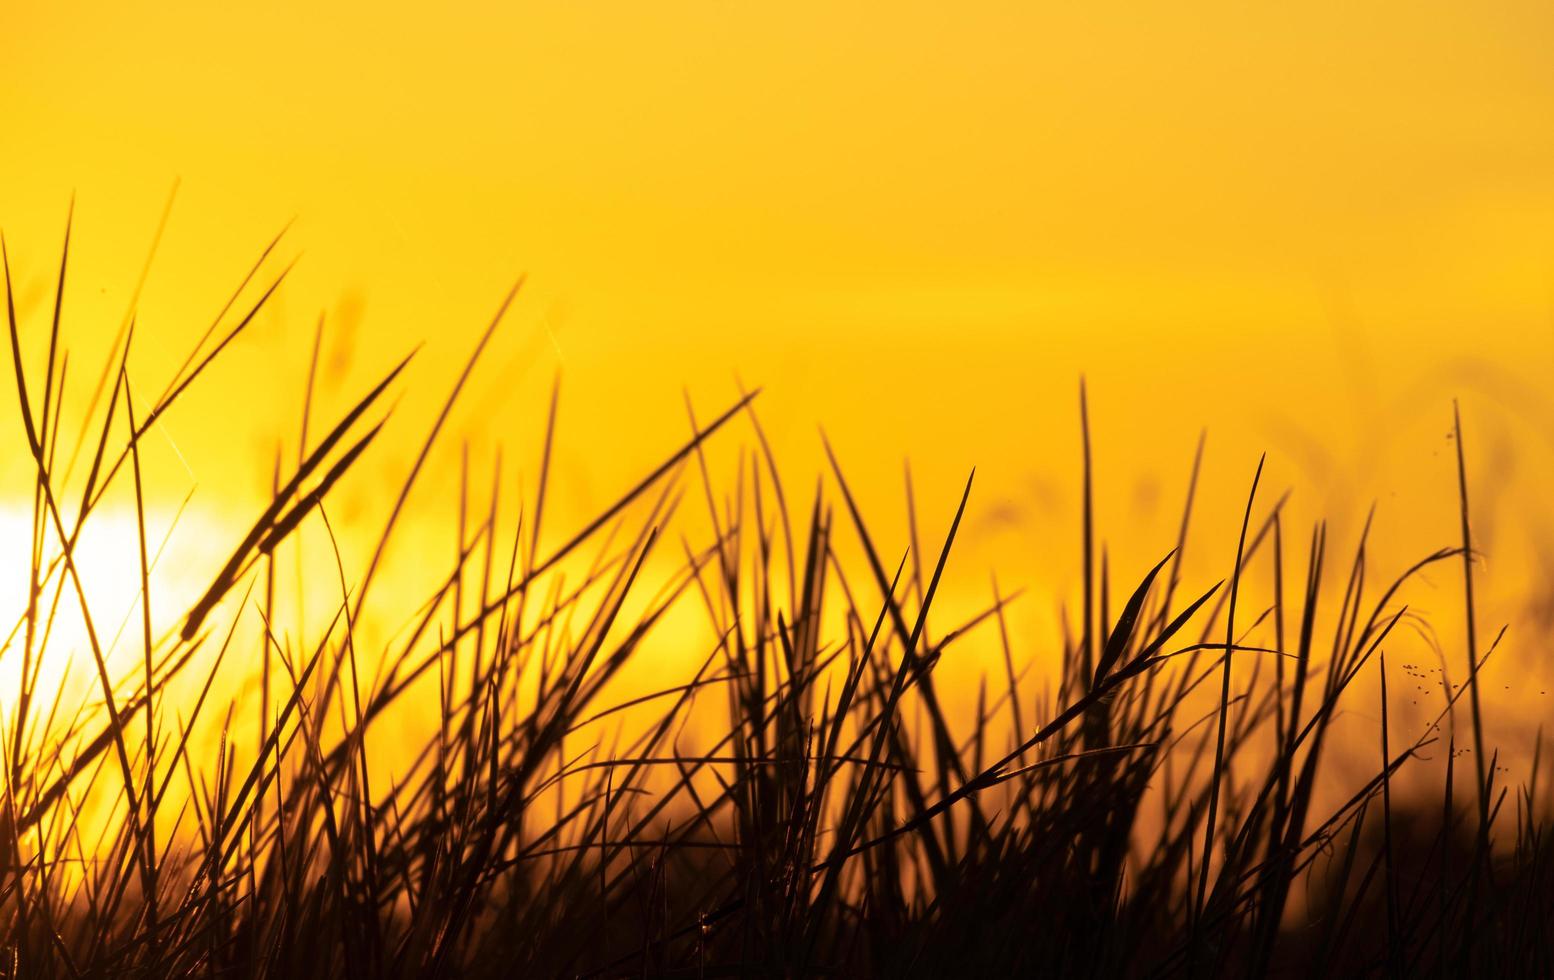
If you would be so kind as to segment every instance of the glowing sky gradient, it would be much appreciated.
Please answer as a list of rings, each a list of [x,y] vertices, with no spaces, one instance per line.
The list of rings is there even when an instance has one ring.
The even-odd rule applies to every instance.
[[[1205,542],[1228,542],[1258,452],[1270,450],[1269,486],[1296,487],[1291,513],[1352,531],[1376,498],[1384,552],[1401,556],[1453,540],[1450,397],[1463,397],[1483,481],[1485,547],[1497,545],[1502,591],[1538,564],[1554,416],[1544,387],[1554,362],[1554,14],[1542,3],[1064,4],[752,3],[332,4],[99,4],[10,2],[0,12],[0,211],[32,340],[39,344],[67,201],[76,193],[78,241],[65,328],[93,374],[92,344],[112,337],[174,178],[182,183],[139,315],[143,335],[132,368],[157,389],[268,239],[295,216],[280,259],[302,258],[270,314],[169,423],[151,477],[170,508],[197,482],[194,508],[246,517],[266,484],[275,441],[291,437],[316,316],[327,314],[325,413],[335,413],[410,347],[426,342],[396,422],[408,448],[504,292],[521,272],[529,282],[458,413],[445,464],[465,437],[482,486],[497,442],[530,464],[552,375],[564,371],[557,525],[597,508],[684,435],[683,386],[705,416],[736,396],[735,376],[766,387],[761,406],[777,450],[805,487],[821,469],[815,427],[823,422],[887,534],[901,535],[901,457],[911,454],[932,536],[944,525],[967,469],[981,466],[965,543],[966,578],[979,598],[988,566],[1061,590],[1074,583],[1078,375],[1088,375],[1096,419],[1101,515],[1125,568],[1143,570],[1169,542],[1198,429],[1210,428],[1203,496]],[[447,503],[455,465],[428,482],[423,505]],[[14,453],[0,475],[14,495],[30,476]],[[343,499],[368,509],[374,488],[357,482]],[[404,461],[385,449],[371,473],[401,472]]]

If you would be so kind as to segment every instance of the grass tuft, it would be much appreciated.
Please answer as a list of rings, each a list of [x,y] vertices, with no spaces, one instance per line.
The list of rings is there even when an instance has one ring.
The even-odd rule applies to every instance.
[[[361,569],[342,554],[329,504],[386,440],[389,394],[407,383],[405,357],[319,437],[314,387],[323,324],[315,335],[290,475],[277,448],[271,497],[173,630],[157,634],[141,442],[270,302],[287,271],[269,274],[273,241],[152,403],[136,404],[132,320],[109,349],[77,443],[57,453],[70,356],[61,326],[69,252],[67,225],[40,382],[29,370],[4,247],[7,321],[33,500],[25,610],[1,653],[18,665],[1,732],[0,935],[8,976],[944,976],[1547,975],[1554,970],[1554,863],[1540,785],[1541,739],[1525,784],[1507,786],[1484,729],[1478,672],[1500,642],[1478,651],[1466,458],[1454,405],[1461,540],[1381,581],[1362,531],[1345,578],[1335,578],[1328,526],[1313,526],[1303,556],[1282,504],[1259,504],[1260,461],[1241,515],[1194,514],[1205,442],[1198,440],[1175,541],[1144,543],[1159,560],[1134,582],[1098,528],[1088,398],[1080,385],[1082,623],[1060,643],[1015,632],[996,577],[988,606],[958,621],[940,606],[973,495],[974,471],[954,506],[921,498],[906,470],[907,540],[878,537],[831,443],[821,438],[830,476],[807,502],[788,493],[749,390],[704,422],[686,400],[691,435],[610,505],[569,533],[555,529],[553,474],[560,382],[552,388],[528,507],[495,477],[484,500],[463,455],[438,586],[412,604],[378,584],[391,538],[473,371],[520,289],[506,295],[431,423]],[[1462,558],[1468,663],[1462,686],[1439,679],[1444,707],[1418,732],[1395,712],[1398,626],[1421,621],[1404,597],[1427,568]],[[89,598],[80,542],[113,486],[133,485],[140,590],[137,658],[121,664]],[[96,690],[81,699],[39,681],[63,615],[82,620]],[[647,686],[626,677],[675,617],[704,617],[709,638],[680,677],[658,669]],[[1195,520],[1240,530],[1235,558],[1220,581],[1189,582],[1182,562]],[[952,711],[935,672],[946,657],[993,652],[971,709]],[[754,443],[724,481],[707,450],[744,420]],[[330,540],[330,575],[307,579],[299,539],[306,527]],[[678,518],[687,479],[700,481],[709,527]],[[1458,744],[1472,744],[1473,820],[1464,821]],[[278,595],[293,595],[325,625],[280,622]],[[1380,750],[1348,751],[1357,719],[1374,719]],[[1453,729],[1465,693],[1471,738]],[[928,563],[935,514],[948,522]],[[404,622],[384,638],[368,623]]]

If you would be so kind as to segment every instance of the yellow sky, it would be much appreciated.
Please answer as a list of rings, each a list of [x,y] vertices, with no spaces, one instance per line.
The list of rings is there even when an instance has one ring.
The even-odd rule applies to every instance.
[[[1205,505],[1230,515],[1205,533],[1230,536],[1257,452],[1272,450],[1272,485],[1300,487],[1303,517],[1337,509],[1351,522],[1378,496],[1409,556],[1451,534],[1450,396],[1464,397],[1494,499],[1538,499],[1550,470],[1545,379],[1554,364],[1554,17],[1543,3],[717,3],[396,4],[24,3],[0,5],[0,217],[37,339],[67,200],[76,192],[78,245],[65,329],[93,373],[92,342],[112,336],[172,181],[183,182],[142,307],[136,373],[157,389],[270,235],[295,216],[283,257],[303,256],[275,309],[169,424],[160,478],[175,503],[195,480],[209,509],[263,486],[274,439],[291,434],[315,316],[329,313],[330,351],[351,368],[325,395],[331,413],[415,343],[427,342],[396,424],[410,441],[512,280],[527,272],[528,286],[455,423],[484,467],[496,442],[532,459],[550,375],[564,370],[561,522],[601,504],[684,434],[683,386],[706,414],[735,395],[734,375],[763,386],[766,421],[801,487],[820,468],[815,426],[824,424],[870,498],[899,520],[900,458],[911,452],[937,529],[970,465],[980,466],[968,572],[979,589],[988,565],[1072,582],[1076,378],[1087,373],[1095,403],[1104,514],[1115,531],[1136,519],[1161,533],[1123,551],[1140,565],[1168,543],[1194,439],[1211,429]]]

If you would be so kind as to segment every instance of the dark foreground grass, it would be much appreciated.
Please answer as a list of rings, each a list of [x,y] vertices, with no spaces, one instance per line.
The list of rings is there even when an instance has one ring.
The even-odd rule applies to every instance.
[[[1462,539],[1376,586],[1363,538],[1347,560],[1333,556],[1324,526],[1296,535],[1251,479],[1235,554],[1224,555],[1225,582],[1183,582],[1197,464],[1176,540],[1139,581],[1115,584],[1092,526],[1089,426],[1085,425],[1081,611],[1061,649],[1011,634],[1002,594],[966,623],[931,615],[974,484],[970,477],[943,539],[907,550],[874,538],[829,445],[830,487],[793,502],[760,430],[753,393],[704,421],[643,480],[558,546],[543,525],[556,403],[539,452],[539,487],[510,537],[497,535],[498,486],[484,515],[469,507],[448,516],[459,557],[392,640],[368,648],[359,623],[377,614],[383,553],[489,329],[416,453],[370,562],[306,591],[332,622],[306,643],[273,621],[274,593],[291,586],[276,551],[306,523],[327,531],[329,493],[380,436],[398,366],[334,421],[311,420],[311,377],[298,458],[207,591],[165,636],[154,633],[148,601],[124,643],[140,646],[134,670],[115,672],[75,548],[111,485],[132,485],[140,521],[142,585],[150,585],[139,443],[275,293],[256,267],[159,397],[149,401],[127,368],[133,329],[110,350],[80,447],[59,445],[66,376],[57,294],[42,370],[25,364],[6,261],[7,307],[21,426],[36,474],[31,556],[28,605],[2,656],[20,660],[20,687],[5,705],[0,925],[7,974],[22,976],[936,976],[1554,975],[1554,892],[1538,759],[1525,786],[1503,785],[1483,731],[1477,669],[1490,654],[1474,630],[1468,472],[1461,462]],[[1414,575],[1461,560],[1469,628],[1438,723],[1415,741],[1388,729],[1386,643],[1409,614],[1400,597]],[[675,608],[699,608],[716,639],[694,669],[645,694],[613,683]],[[37,682],[57,615],[84,621],[95,696],[76,704]],[[1004,667],[984,680],[974,713],[950,714],[934,683],[941,657],[971,643],[996,645]],[[752,439],[733,486],[715,486],[703,447],[741,427]],[[387,760],[376,738],[433,705],[428,740]],[[673,514],[685,498],[705,500],[710,538],[675,541]],[[1343,713],[1379,718],[1368,745],[1334,744]],[[1400,782],[1428,752],[1440,777],[1428,799]],[[673,554],[679,571],[650,588],[643,567]],[[242,707],[259,720],[250,739],[232,728]],[[838,559],[843,539],[865,562]],[[233,672],[254,684],[232,694]],[[1029,663],[1061,664],[1048,678]]]

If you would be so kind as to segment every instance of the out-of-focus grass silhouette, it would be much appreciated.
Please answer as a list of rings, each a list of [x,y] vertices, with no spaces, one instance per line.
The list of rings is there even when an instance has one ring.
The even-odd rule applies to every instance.
[[[69,237],[42,368],[27,365],[6,262],[8,323],[21,425],[36,475],[26,610],[3,652],[22,663],[4,731],[0,938],[12,976],[1192,975],[1548,975],[1554,968],[1547,816],[1538,757],[1524,786],[1506,786],[1483,729],[1477,670],[1494,649],[1475,629],[1470,483],[1457,426],[1462,538],[1375,582],[1362,534],[1351,559],[1336,558],[1323,525],[1297,534],[1252,481],[1223,582],[1182,582],[1197,466],[1175,541],[1144,576],[1121,580],[1096,544],[1086,415],[1080,610],[1051,679],[1032,675],[1034,639],[1011,634],[1003,594],[965,623],[931,614],[975,483],[970,476],[942,540],[928,541],[896,555],[875,539],[829,444],[830,487],[794,498],[760,428],[754,391],[733,401],[610,506],[554,546],[541,546],[557,401],[538,452],[538,490],[509,541],[497,539],[496,504],[448,515],[458,557],[403,631],[375,649],[360,636],[388,540],[455,401],[502,313],[494,317],[419,448],[366,568],[335,580],[291,583],[276,553],[306,521],[330,529],[324,502],[379,437],[403,361],[331,421],[304,405],[303,453],[176,629],[154,631],[140,441],[247,327],[285,276],[261,280],[262,260],[154,402],[127,369],[134,329],[108,353],[73,480],[59,433],[66,365],[59,322]],[[1387,681],[1424,672],[1385,659],[1413,576],[1461,567],[1469,630],[1439,717],[1422,737],[1400,738],[1388,723]],[[134,486],[142,590],[135,670],[116,673],[77,563],[77,543],[115,481]],[[718,639],[697,670],[628,696],[611,684],[664,618],[683,605],[701,610]],[[62,605],[84,621],[95,697],[76,703],[38,681]],[[1003,668],[983,680],[974,716],[953,717],[935,690],[935,665],[966,643],[996,644]],[[640,572],[667,540],[687,492],[707,506],[711,539],[682,539],[680,570],[651,595]],[[438,709],[430,740],[389,761],[369,742],[416,698]],[[305,646],[274,620],[276,590],[303,589],[330,623]],[[744,425],[752,440],[733,486],[716,484],[703,449]],[[232,729],[231,676],[251,679],[260,722],[253,740]],[[1445,760],[1432,798],[1393,786],[1426,753]],[[1340,713],[1377,718],[1373,744],[1336,746]],[[1372,760],[1351,788],[1332,769],[1337,755]],[[842,536],[862,545],[861,566],[837,557]]]

